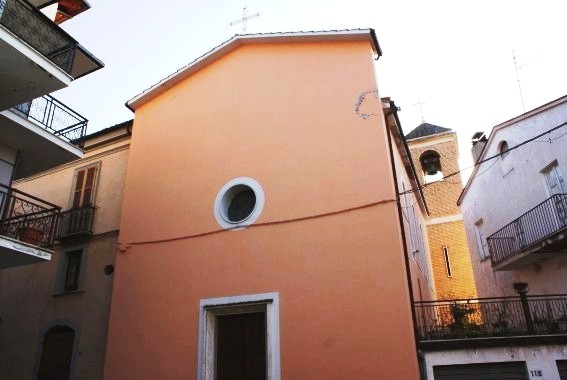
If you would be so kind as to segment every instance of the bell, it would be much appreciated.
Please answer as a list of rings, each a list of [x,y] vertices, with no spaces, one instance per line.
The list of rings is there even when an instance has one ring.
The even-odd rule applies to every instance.
[[[427,167],[427,175],[435,175],[437,172],[438,171],[435,164],[434,163],[430,163]]]

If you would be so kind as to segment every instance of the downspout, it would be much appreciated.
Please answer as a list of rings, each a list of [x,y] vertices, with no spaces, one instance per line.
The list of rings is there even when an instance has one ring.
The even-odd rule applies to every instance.
[[[399,190],[395,165],[392,142],[392,138],[386,118],[390,115],[385,115],[385,120],[386,131],[388,138],[388,145],[395,189],[395,193],[397,200],[398,219],[399,221],[402,238],[403,249],[406,272],[406,278],[408,286],[413,327],[413,332],[416,348],[417,350],[417,323],[414,305],[413,289],[410,270],[407,244],[405,230],[403,222],[403,217],[400,205],[399,194]],[[422,368],[421,359],[419,353],[419,349],[416,352],[421,377],[423,380],[423,373],[425,368]]]
[[[418,352],[420,371],[420,379],[423,380],[427,380],[427,370],[425,354],[422,350],[418,349],[417,352]]]

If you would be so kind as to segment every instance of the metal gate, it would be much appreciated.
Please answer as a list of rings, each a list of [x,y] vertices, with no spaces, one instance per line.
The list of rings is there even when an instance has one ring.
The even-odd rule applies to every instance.
[[[518,362],[500,362],[492,363],[470,364],[457,365],[437,366],[433,366],[434,380],[529,380],[525,362],[520,361]]]

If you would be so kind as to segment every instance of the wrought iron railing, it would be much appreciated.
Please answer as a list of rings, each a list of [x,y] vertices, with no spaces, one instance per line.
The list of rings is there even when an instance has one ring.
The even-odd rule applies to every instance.
[[[27,118],[36,122],[55,135],[69,142],[82,148],[86,134],[88,120],[59,101],[50,95],[44,95],[29,102],[13,107],[24,114]]]
[[[567,194],[555,194],[519,217],[487,238],[487,241],[491,255],[492,265],[498,264],[514,255],[564,229],[567,228]]]
[[[26,0],[0,0],[0,24],[17,36],[75,79],[103,67],[102,63],[88,52],[63,30]]]
[[[60,213],[59,220],[56,233],[55,238],[59,240],[75,236],[90,235],[92,232],[95,210],[95,206],[82,206]]]
[[[0,235],[19,240],[34,245],[41,247],[51,247],[53,243],[54,230],[60,207],[23,192],[0,184]]]
[[[414,303],[418,327],[417,336],[419,341],[504,337],[562,334],[567,336],[567,295],[547,295],[539,296],[489,298],[418,302]]]

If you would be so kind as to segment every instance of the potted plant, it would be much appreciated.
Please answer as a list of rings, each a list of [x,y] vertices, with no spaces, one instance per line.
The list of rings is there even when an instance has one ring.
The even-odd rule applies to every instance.
[[[558,327],[561,332],[567,332],[567,312],[564,312],[557,320],[558,324]]]
[[[535,332],[546,332],[549,330],[550,326],[551,320],[550,316],[546,314],[536,316],[533,320]]]
[[[452,302],[449,307],[453,322],[450,326],[451,332],[454,334],[460,335],[464,332],[464,328],[467,323],[468,317],[471,314],[475,312],[471,305],[462,303]]]
[[[43,233],[42,231],[36,228],[29,226],[24,226],[19,229],[19,233],[18,237],[20,241],[33,245],[37,246],[41,240]]]
[[[508,322],[505,320],[500,320],[500,319],[493,323],[492,324],[495,335],[505,335],[508,331]]]

